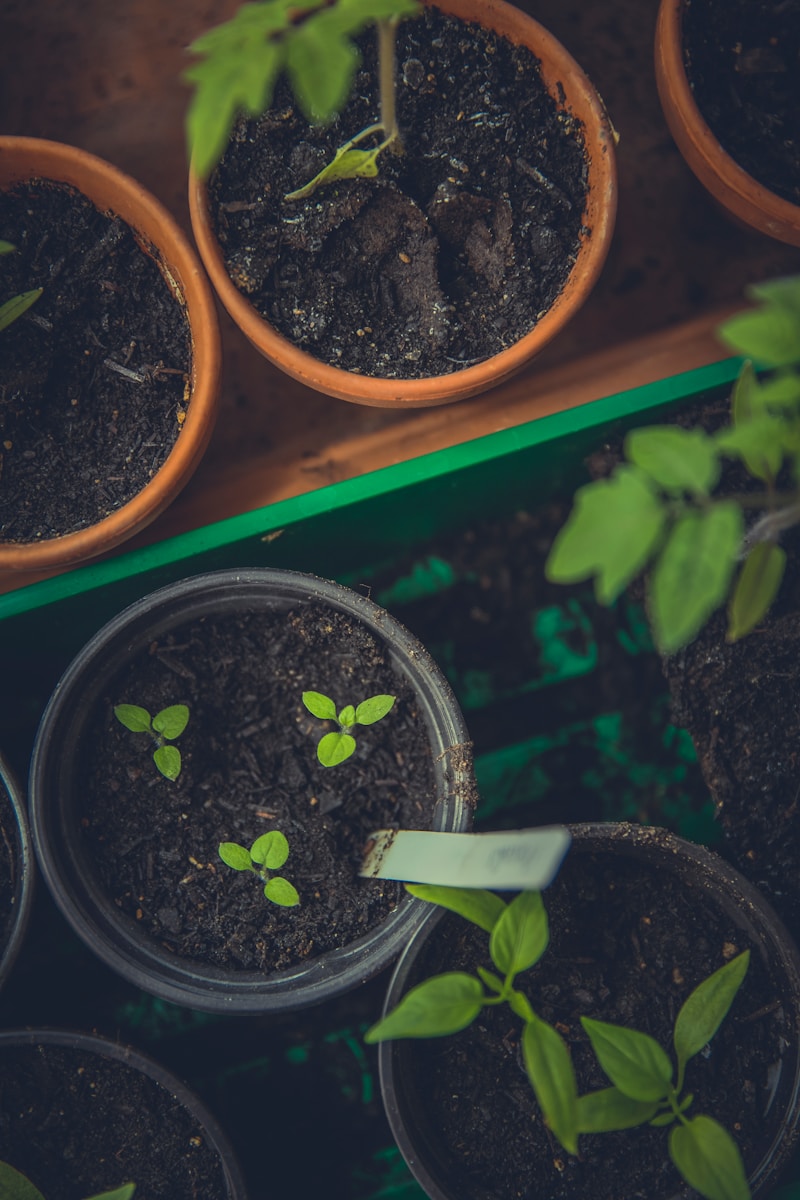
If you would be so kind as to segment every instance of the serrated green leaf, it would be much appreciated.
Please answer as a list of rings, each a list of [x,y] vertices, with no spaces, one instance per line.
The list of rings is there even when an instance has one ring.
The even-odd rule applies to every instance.
[[[671,1132],[669,1142],[670,1154],[675,1165],[686,1182],[708,1200],[750,1200],[751,1195],[740,1153],[733,1139],[720,1124],[708,1116],[700,1115],[687,1123],[675,1126]]]
[[[521,892],[501,912],[492,929],[490,939],[490,955],[495,966],[506,975],[515,975],[537,963],[548,946],[549,938],[549,925],[541,895],[538,891]]]
[[[133,732],[139,733],[144,732],[151,733],[151,718],[149,712],[141,706],[126,704],[122,704],[114,706],[114,713],[116,717],[124,727]]]
[[[742,539],[743,523],[741,512],[736,503],[725,501],[700,512],[686,514],[676,522],[651,572],[649,583],[649,609],[655,640],[662,653],[672,653],[690,641],[728,594]]]
[[[666,511],[661,500],[649,487],[643,474],[635,466],[621,466],[611,478],[586,485],[578,490],[571,515],[555,540],[545,565],[545,575],[551,582],[572,583],[595,576],[595,591],[599,603],[609,605],[646,564],[658,546],[666,519]]]
[[[717,331],[723,342],[744,357],[752,359],[766,366],[777,367],[800,362],[800,342],[798,317],[786,309],[774,305],[742,312],[727,320]]]
[[[406,884],[405,888],[411,895],[435,904],[458,914],[487,932],[491,932],[497,920],[506,907],[505,902],[493,892],[477,889],[467,889],[425,884]]]
[[[648,1102],[658,1102],[667,1095],[672,1080],[673,1068],[663,1048],[649,1035],[620,1026],[582,1017],[581,1024],[588,1035],[599,1063],[613,1084],[623,1093],[633,1099]]]
[[[360,64],[361,56],[355,44],[346,37],[340,36],[331,20],[323,20],[325,12],[303,23],[287,44],[286,70],[299,107],[310,124],[327,124],[342,110],[349,96],[356,71]]]
[[[127,1183],[117,1188],[97,1194],[89,1198],[89,1200],[132,1200],[136,1189],[136,1183]],[[1,1192],[0,1194],[0,1200],[4,1200]]]
[[[350,734],[339,732],[332,732],[325,735],[320,741],[317,748],[317,756],[320,763],[326,767],[332,767],[346,760],[354,753],[356,746],[355,740]]]
[[[0,306],[0,331],[5,329],[21,316],[38,300],[42,293],[42,287],[30,290],[11,298]]]
[[[332,699],[325,695],[314,691],[306,691],[302,693],[302,701],[307,710],[313,715],[321,719],[336,719],[337,713],[336,705]]]
[[[713,439],[700,429],[687,430],[676,426],[654,426],[631,430],[625,438],[624,451],[627,459],[646,472],[661,488],[674,493],[686,492],[707,495],[718,482],[720,471],[719,458]]]
[[[765,413],[747,421],[722,430],[714,438],[721,451],[731,457],[738,457],[743,461],[749,473],[755,478],[767,481],[776,479],[784,457],[784,435],[788,431],[784,422]]]
[[[183,704],[177,704],[162,709],[153,719],[152,724],[154,729],[168,739],[173,740],[182,734],[187,726],[190,714],[187,706]]]
[[[284,834],[278,830],[270,830],[256,839],[250,850],[250,856],[254,862],[264,865],[267,869],[272,870],[280,868],[287,860],[289,853],[289,844]]]
[[[523,1055],[528,1076],[548,1127],[570,1154],[577,1154],[578,1124],[577,1119],[577,1090],[571,1058],[566,1044],[556,1030],[537,1017],[525,1025],[522,1037]]]
[[[282,907],[293,907],[299,905],[299,895],[294,886],[287,880],[281,877],[274,877],[267,882],[264,889],[265,896],[272,902]]]
[[[635,1127],[651,1119],[657,1108],[657,1103],[631,1099],[614,1086],[580,1096],[577,1101],[577,1125],[579,1133],[598,1133],[622,1130]]]
[[[765,616],[777,594],[785,571],[786,553],[779,545],[772,543],[757,543],[746,558],[731,596],[728,613],[727,641],[734,642],[749,633]]]
[[[181,770],[181,754],[177,747],[170,745],[158,747],[154,752],[153,759],[160,773],[169,780],[174,781],[178,778]]]
[[[681,1007],[676,1020],[673,1038],[679,1066],[679,1075],[682,1080],[684,1065],[709,1042],[726,1016],[747,972],[751,953],[747,950],[737,956],[710,975],[695,988]]]
[[[31,1182],[28,1178],[8,1163],[0,1161],[0,1200],[44,1200],[42,1193]]]
[[[428,979],[408,992],[393,1011],[366,1032],[365,1041],[371,1043],[397,1038],[410,1038],[442,1036],[457,1032],[467,1027],[480,1012],[484,997],[480,981],[473,976],[460,972],[452,972]]]
[[[239,871],[252,870],[252,863],[250,854],[245,847],[233,842],[224,842],[219,845],[218,850],[219,856],[225,864],[235,870]]]
[[[367,726],[376,723],[385,717],[395,705],[396,696],[381,694],[369,698],[361,702],[357,707],[355,713],[356,723]]]

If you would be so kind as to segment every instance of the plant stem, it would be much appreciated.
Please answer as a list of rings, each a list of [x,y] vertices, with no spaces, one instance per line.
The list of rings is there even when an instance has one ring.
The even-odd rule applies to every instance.
[[[402,153],[396,114],[396,91],[395,86],[396,64],[396,31],[398,22],[398,18],[385,18],[377,21],[379,90],[380,104],[380,123],[384,131],[385,144],[392,144],[395,153]]]

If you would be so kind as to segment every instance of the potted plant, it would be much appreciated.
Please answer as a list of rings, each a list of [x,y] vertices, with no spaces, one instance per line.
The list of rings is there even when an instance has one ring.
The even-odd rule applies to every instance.
[[[759,232],[792,245],[800,245],[800,182],[791,146],[794,115],[791,16],[784,4],[717,4],[712,0],[660,0],[655,45],[656,81],[665,118],[682,156],[708,192],[732,217]]]
[[[0,212],[15,252],[3,257],[3,277],[11,294],[30,295],[42,288],[35,308],[3,330],[2,479],[2,531],[0,570],[60,571],[107,551],[142,529],[169,504],[194,471],[208,443],[215,415],[220,361],[219,335],[213,297],[193,249],[166,210],[136,182],[106,162],[76,148],[40,139],[5,137],[0,141]]]
[[[295,1009],[336,995],[367,979],[394,958],[423,914],[393,883],[357,879],[365,844],[373,830],[400,825],[458,831],[469,826],[475,800],[467,732],[449,687],[421,645],[385,611],[347,588],[293,571],[222,571],[178,582],[137,602],[102,629],[79,654],[57,687],[41,723],[32,760],[30,786],[33,834],[46,882],[75,931],[115,970],[158,996],[209,1011],[246,1013]]]
[[[247,1200],[241,1172],[227,1139],[213,1116],[187,1087],[160,1064],[133,1049],[93,1034],[54,1029],[0,1031],[0,1164],[29,1180],[30,1190],[3,1194],[58,1200],[67,1196],[93,1197],[97,1200],[128,1200],[128,1196],[191,1198],[201,1195],[212,1200]],[[5,1189],[15,1179],[0,1174]]]
[[[381,1082],[386,1110],[400,1149],[419,1182],[432,1199],[519,1195],[525,1188],[549,1197],[684,1197],[681,1177],[709,1200],[766,1195],[779,1179],[798,1136],[800,959],[788,933],[757,891],[716,855],[657,829],[612,824],[573,826],[574,844],[544,902],[538,893],[522,893],[507,904],[494,893],[413,887],[414,891],[461,915],[434,910],[395,968],[382,1020],[366,1035],[380,1043]]]
[[[309,3],[291,9],[269,2],[243,8],[233,20],[197,40],[192,49],[203,58],[186,73],[198,89],[187,121],[194,160],[190,186],[192,222],[200,253],[224,305],[255,347],[306,385],[347,400],[384,407],[415,407],[447,403],[486,389],[522,368],[572,316],[594,286],[608,249],[617,204],[612,130],[596,92],[566,51],[534,20],[501,0],[486,4],[452,0],[422,7],[420,19],[397,22],[416,6],[394,0],[365,9]],[[362,73],[350,95],[358,55],[353,38],[373,19],[378,29],[380,102],[363,94],[373,83]],[[252,196],[243,197],[245,183],[229,177],[253,138],[260,137]],[[258,123],[238,127],[215,176],[204,182],[224,148],[236,111],[259,117],[271,101],[275,84],[275,104]],[[523,118],[508,116],[515,85],[526,106]],[[288,73],[303,117],[278,76],[284,67]],[[577,174],[571,181],[565,164],[571,155]],[[497,154],[498,141],[515,149]],[[541,144],[527,135],[541,128]]]
[[[0,987],[5,982],[11,970],[23,940],[29,919],[33,895],[34,861],[23,794],[13,772],[0,755],[0,833],[2,837],[3,854],[0,858],[0,887],[3,893],[0,908],[4,915],[0,939]]]

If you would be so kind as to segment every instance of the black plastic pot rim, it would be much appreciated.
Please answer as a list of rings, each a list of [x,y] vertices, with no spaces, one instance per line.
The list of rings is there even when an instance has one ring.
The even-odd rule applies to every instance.
[[[204,1011],[248,1014],[287,1011],[319,1003],[363,983],[393,961],[426,915],[424,903],[407,896],[386,919],[356,942],[298,967],[270,975],[259,972],[233,972],[180,959],[151,940],[105,896],[92,877],[87,863],[77,864],[68,848],[79,836],[70,820],[70,748],[75,746],[81,722],[79,695],[86,695],[85,710],[104,683],[136,649],[167,629],[223,608],[252,609],[255,600],[280,608],[311,601],[325,603],[358,619],[385,644],[393,662],[415,690],[428,725],[437,787],[433,829],[464,832],[471,824],[474,790],[471,750],[464,721],[447,680],[419,642],[400,623],[368,599],[336,583],[293,571],[262,568],[214,572],[179,581],[149,595],[118,614],[87,643],[62,676],[42,717],[33,752],[29,787],[33,839],[43,876],[59,908],[80,938],[110,967],[136,985],[164,999]]]
[[[792,998],[797,1036],[794,1051],[794,1076],[785,1100],[786,1116],[767,1151],[748,1179],[755,1200],[776,1184],[800,1138],[800,952],[788,930],[760,892],[723,859],[705,847],[687,841],[664,830],[635,824],[609,823],[571,824],[572,850],[629,851],[634,856],[655,858],[654,866],[676,871],[683,865],[696,872],[696,882],[706,893],[713,893],[720,906],[730,913],[737,912],[737,923],[755,944],[762,944],[786,980],[786,994]],[[450,1189],[422,1152],[406,1119],[400,1061],[405,1041],[388,1041],[379,1043],[379,1073],[383,1103],[394,1139],[409,1169],[430,1200],[462,1200],[458,1193]],[[431,905],[425,919],[394,966],[381,1015],[385,1016],[399,1003],[419,952],[445,913],[442,909]],[[669,1200],[686,1200],[687,1193],[683,1191]]]
[[[23,793],[13,772],[4,759],[0,755],[0,786],[4,787],[16,819],[17,838],[13,849],[16,859],[17,877],[15,881],[13,904],[15,909],[10,935],[0,954],[0,988],[5,983],[19,952],[28,926],[33,899],[35,872],[35,861]]]

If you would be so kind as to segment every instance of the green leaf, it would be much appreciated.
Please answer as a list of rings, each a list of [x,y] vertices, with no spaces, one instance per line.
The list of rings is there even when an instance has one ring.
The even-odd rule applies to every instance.
[[[732,1138],[720,1124],[708,1116],[701,1115],[685,1124],[677,1125],[670,1134],[669,1147],[672,1160],[686,1182],[708,1200],[750,1200],[750,1192],[739,1150]]]
[[[731,412],[734,425],[741,425],[749,422],[757,416],[761,407],[759,403],[759,382],[750,360],[746,360],[743,364],[733,388],[731,398]]]
[[[174,781],[178,778],[181,770],[181,753],[174,745],[160,746],[155,750],[153,755],[154,761],[160,773],[169,780]]]
[[[495,966],[506,975],[513,975],[532,966],[539,961],[549,942],[549,929],[547,917],[541,895],[537,890],[519,893],[499,915],[492,929],[490,940],[490,955]]]
[[[504,981],[492,972],[480,966],[475,969],[479,977],[486,986],[492,991],[501,994],[504,988]]]
[[[28,1178],[9,1164],[0,1160],[0,1200],[44,1200],[42,1193],[32,1184]]]
[[[771,413],[782,413],[789,416],[795,415],[800,401],[800,376],[791,369],[777,370],[768,378],[759,380],[759,390],[757,396],[761,409]]]
[[[111,1190],[106,1191],[89,1198],[89,1200],[132,1200],[136,1189],[136,1183],[127,1183]]]
[[[16,250],[16,246],[8,241],[0,239],[0,256],[4,256]]]
[[[350,149],[349,144],[338,149],[333,159],[305,185],[285,195],[286,201],[295,201],[307,198],[320,187],[342,179],[350,179],[359,177],[366,178],[378,176],[377,158],[384,146],[379,146],[368,150]]]
[[[153,719],[152,724],[154,729],[165,737],[171,740],[176,738],[185,731],[189,718],[189,708],[183,704],[177,704],[162,709]]]
[[[114,707],[114,714],[123,726],[133,732],[151,732],[151,717],[147,710],[139,706],[127,704],[121,704]]]
[[[746,558],[733,591],[729,606],[727,640],[733,642],[748,634],[765,616],[777,594],[785,571],[786,552],[778,544],[762,542],[755,545]]]
[[[676,1114],[671,1111],[667,1111],[658,1115],[650,1121],[650,1125],[658,1128],[667,1127],[673,1124],[676,1119]]]
[[[577,1119],[577,1090],[571,1058],[566,1044],[556,1030],[540,1019],[536,1017],[525,1025],[522,1037],[523,1056],[530,1081],[548,1127],[570,1154],[577,1154],[578,1124]]]
[[[224,863],[235,870],[239,871],[252,870],[252,862],[251,857],[246,848],[234,842],[224,842],[219,845],[218,850],[219,855]]]
[[[526,996],[521,991],[511,988],[508,993],[506,999],[512,1011],[525,1023],[527,1023],[536,1019],[536,1015]],[[478,968],[479,975],[482,968]]]
[[[299,905],[299,896],[294,886],[288,881],[281,877],[274,877],[267,882],[264,889],[265,896],[274,903],[283,907],[293,907]]]
[[[374,724],[384,718],[392,709],[396,700],[396,696],[380,694],[362,701],[356,708],[355,719],[358,724],[366,726]]]
[[[12,298],[0,305],[0,331],[5,329],[21,316],[38,300],[42,293],[43,288],[37,288],[25,292]]]
[[[710,1041],[726,1016],[747,972],[750,958],[750,951],[746,950],[714,972],[698,985],[687,998],[677,1016],[673,1037],[681,1078],[684,1065]]]
[[[795,316],[800,326],[800,275],[795,275],[776,278],[748,286],[747,291],[748,295],[773,307],[780,308]]]
[[[685,492],[707,495],[718,482],[720,471],[719,460],[713,439],[700,429],[687,430],[676,426],[654,426],[632,430],[625,438],[624,451],[627,458],[653,478],[659,486],[670,492],[678,493]]]
[[[748,421],[720,431],[716,436],[716,442],[722,452],[731,457],[741,458],[751,476],[766,481],[774,480],[779,472],[785,453],[784,441],[787,430],[784,422],[767,414],[763,414]]]
[[[411,895],[442,907],[458,914],[490,933],[501,914],[506,908],[505,902],[493,892],[476,889],[467,889],[425,884],[405,884],[406,889]]]
[[[421,983],[405,995],[396,1008],[368,1031],[364,1041],[372,1043],[395,1038],[418,1038],[448,1035],[466,1028],[480,1012],[485,997],[479,979],[465,973],[453,972],[436,976]]]
[[[325,767],[332,767],[344,761],[354,753],[356,746],[355,740],[350,734],[339,732],[332,732],[325,735],[320,741],[317,748],[318,761]]]
[[[286,70],[297,102],[310,124],[327,124],[342,110],[350,93],[354,76],[361,60],[357,47],[348,38],[339,36],[330,22],[322,20],[323,14],[302,24],[287,45]]]
[[[742,539],[743,525],[741,511],[734,502],[721,502],[701,512],[686,514],[676,522],[651,573],[649,584],[650,613],[655,639],[662,653],[672,653],[690,641],[727,595]]]
[[[666,511],[660,498],[654,494],[639,469],[630,465],[617,468],[611,479],[585,485],[576,492],[573,510],[567,522],[557,535],[545,565],[546,578],[555,583],[574,583],[594,576],[598,603],[609,605],[646,564],[658,546],[666,519]]]
[[[632,1099],[615,1087],[611,1087],[582,1095],[577,1099],[577,1124],[579,1133],[599,1133],[623,1130],[637,1126],[649,1120],[657,1110],[657,1103]]]
[[[313,715],[321,719],[329,719],[336,720],[337,716],[337,711],[336,706],[333,700],[327,696],[314,691],[304,691],[302,694],[302,701],[307,710]]]
[[[253,861],[263,865],[270,870],[278,869],[285,864],[289,854],[289,844],[284,834],[278,830],[271,830],[258,837],[251,847],[250,856]]]
[[[800,323],[797,316],[786,309],[774,306],[767,308],[758,308],[740,313],[726,321],[717,331],[723,342],[745,358],[753,359],[766,366],[774,367],[792,364],[800,361],[800,338],[798,334]]]
[[[353,705],[347,705],[342,709],[337,718],[340,725],[343,729],[352,728],[355,723],[355,709]]]
[[[637,1100],[651,1102],[662,1100],[667,1095],[672,1079],[672,1066],[668,1057],[660,1045],[649,1035],[619,1026],[582,1017],[581,1024],[588,1035],[599,1063],[613,1084],[628,1097]]]

